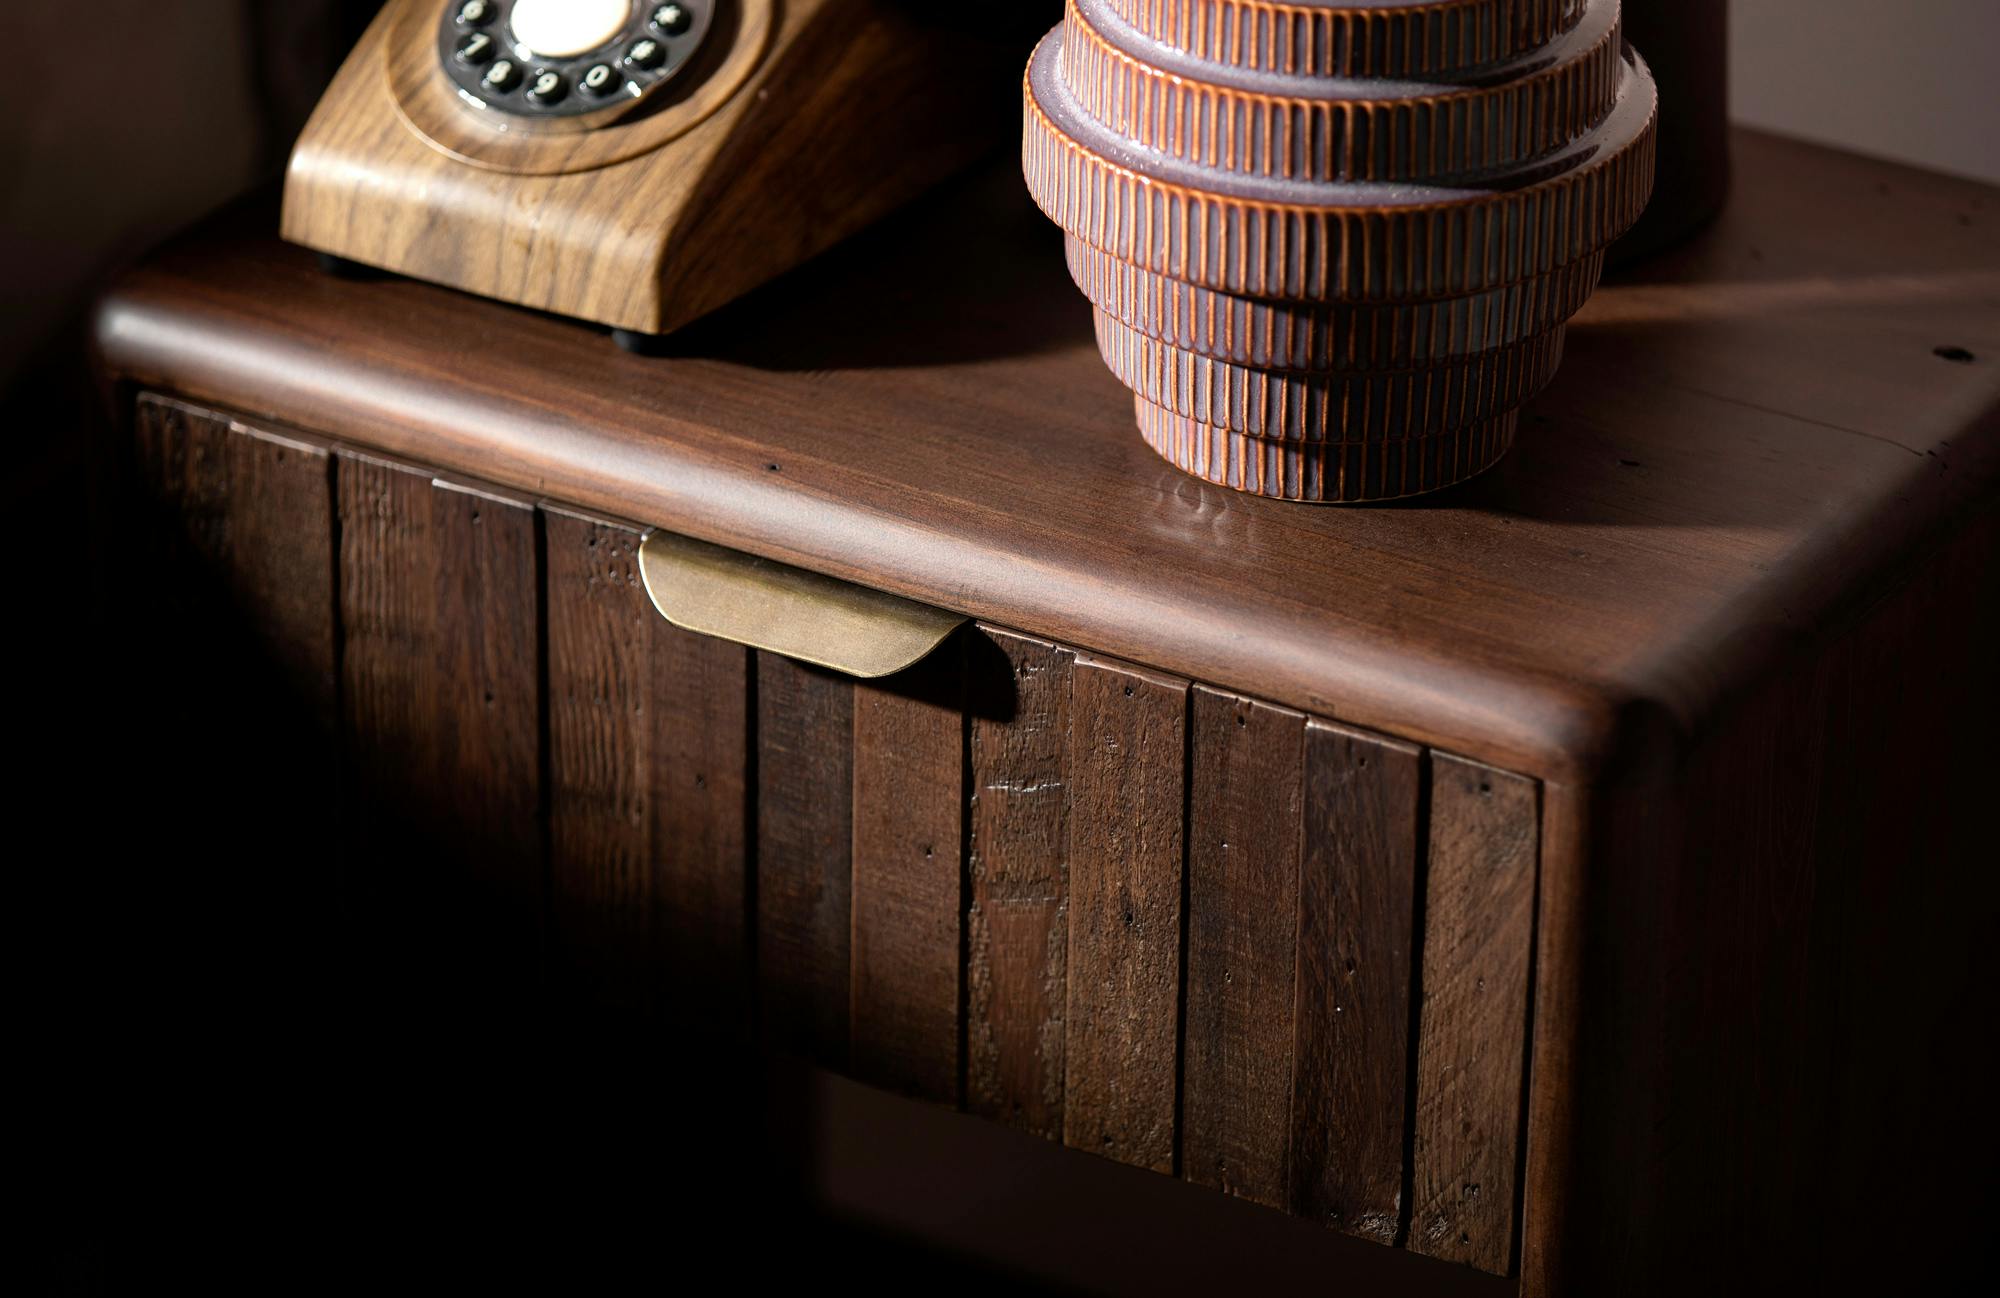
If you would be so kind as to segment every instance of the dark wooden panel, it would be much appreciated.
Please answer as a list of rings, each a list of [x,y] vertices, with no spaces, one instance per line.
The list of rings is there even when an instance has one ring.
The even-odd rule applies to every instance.
[[[1182,1118],[1183,1172],[1188,1179],[1276,1207],[1290,1200],[1288,1157],[1295,1040],[1294,1019],[1304,723],[1300,714],[1196,686],[1192,706],[1192,766],[1188,837],[1187,997]]]
[[[918,666],[886,682],[861,682],[854,689],[851,1071],[859,1079],[929,1100],[957,1104],[960,1094],[961,956],[966,737],[961,670],[962,638],[956,636]]]
[[[660,990],[653,908],[657,902],[649,818],[649,756],[645,739],[647,693],[645,599],[637,573],[637,533],[552,513],[545,514],[550,809],[549,926],[552,979],[563,1000],[651,1013]]]
[[[1530,780],[1448,755],[1433,753],[1426,881],[1409,1246],[1420,1252],[1504,1274],[1512,1268],[1520,1132],[1524,1115],[1528,993],[1538,836],[1538,785]]]
[[[1069,739],[1069,892],[1064,1137],[1068,1144],[1160,1172],[1172,1172],[1175,1152],[1183,889],[1187,683],[1081,655],[1074,664]]]
[[[1304,827],[1297,942],[1296,1070],[1292,1112],[1291,1208],[1295,1212],[1380,1243],[1394,1242],[1401,1227],[1413,962],[1413,913],[1416,901],[1421,751],[1407,745],[1312,719],[1306,729]]]
[[[331,735],[336,709],[332,478],[325,450],[249,428],[223,416],[153,397],[140,398],[134,431],[146,487],[167,510],[209,579],[220,582],[227,600],[292,690]]]
[[[854,686],[848,679],[768,653],[758,653],[757,660],[757,761],[756,940],[759,1010],[765,1034],[772,1043],[832,1066],[845,1067],[849,1057],[852,806],[851,802]]]
[[[668,1014],[672,1021],[700,1025],[716,1036],[747,1036],[753,1004],[751,816],[754,801],[751,704],[754,654],[739,645],[675,628],[648,607],[650,692],[648,702],[650,820],[660,888],[655,915]]]
[[[746,858],[747,650],[672,627],[652,606],[638,574],[636,530],[552,510],[545,513],[549,660],[551,953],[565,991],[599,1005],[651,1012],[725,1033],[741,1032],[747,1007]]]
[[[967,932],[967,1108],[1049,1138],[1061,1137],[1063,1117],[1067,870],[1065,828],[1071,653],[1046,643],[981,626],[968,645],[971,778]]]
[[[540,813],[539,594],[535,511],[522,503],[434,484],[427,476],[366,458],[342,455],[337,464],[344,710],[357,811],[353,863],[372,918],[402,931],[399,956],[419,960],[438,993],[497,1007],[539,983],[543,878]]]

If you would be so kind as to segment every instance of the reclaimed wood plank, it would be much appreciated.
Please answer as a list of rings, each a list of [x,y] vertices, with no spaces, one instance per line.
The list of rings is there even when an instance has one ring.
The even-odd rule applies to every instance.
[[[1539,787],[1535,781],[1453,756],[1432,754],[1409,1248],[1501,1275],[1513,1269],[1519,1144],[1524,1110],[1530,962],[1539,831]]]
[[[757,658],[757,744],[756,955],[760,1021],[765,1037],[775,1045],[830,1066],[845,1066],[849,1057],[853,726],[854,686],[851,680],[762,651]]]
[[[340,609],[343,632],[343,711],[355,813],[350,855],[375,918],[389,923],[395,959],[416,961],[420,984],[463,1006],[505,1013],[538,992],[541,980],[543,894],[540,763],[539,570],[535,510],[525,502],[458,488],[396,465],[343,452],[336,467],[340,525]]]
[[[1295,1039],[1296,950],[1305,719],[1304,715],[1197,685],[1192,698],[1192,766],[1188,832],[1188,928],[1182,1117],[1183,1173],[1186,1179],[1271,1206],[1284,1207],[1290,1199],[1289,1146]]]
[[[962,886],[966,737],[960,638],[954,637],[919,665],[886,681],[857,683],[854,707],[851,1001],[851,1070],[858,1079],[919,1098],[956,1105],[960,1098]]]
[[[676,628],[654,610],[637,569],[641,533],[628,526],[545,508],[548,579],[552,965],[568,991],[597,1006],[615,1007],[728,1036],[742,1033],[748,1008],[747,855],[748,650]]]
[[[1400,1232],[1405,1151],[1422,753],[1414,746],[1314,719],[1305,727],[1305,815],[1297,940],[1296,1069],[1292,1113],[1291,1209],[1295,1213],[1378,1243],[1394,1243]]]
[[[1071,654],[1056,645],[981,626],[969,646],[971,784],[967,930],[967,1109],[1045,1137],[1060,1139],[1063,1125],[1067,872],[1065,827]]]
[[[1188,689],[1187,682],[1080,655],[1074,666],[1068,764],[1070,781],[1068,970],[1066,1011],[1064,1139],[1069,1145],[1163,1173],[1173,1171],[1176,1139]]]

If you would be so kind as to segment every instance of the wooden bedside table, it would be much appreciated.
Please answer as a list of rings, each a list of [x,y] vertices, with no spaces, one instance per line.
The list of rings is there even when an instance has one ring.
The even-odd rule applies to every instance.
[[[169,505],[345,753],[343,820],[358,845],[419,831],[444,847],[423,879],[361,847],[348,852],[351,922],[401,933],[477,996],[623,1003],[739,1029],[872,1082],[1558,1295],[1859,1284],[1980,1217],[1933,1177],[1940,1132],[1985,1095],[1954,1040],[1981,1020],[1970,945],[1995,912],[1985,807],[2000,658],[2000,195],[1975,185],[1743,134],[1730,210],[1699,242],[1607,285],[1573,328],[1568,362],[1499,469],[1462,489],[1395,508],[1311,509],[1248,498],[1183,478],[1141,445],[1048,230],[1006,169],[963,184],[681,336],[677,358],[630,358],[588,329],[408,282],[334,280],[240,213],[159,254],[108,298],[97,328],[150,492]],[[905,676],[862,683],[666,625],[641,589],[634,551],[654,526],[969,615],[977,623]],[[1882,1211],[1923,1184],[1923,1226]],[[970,238],[988,253],[974,264],[936,256]]]

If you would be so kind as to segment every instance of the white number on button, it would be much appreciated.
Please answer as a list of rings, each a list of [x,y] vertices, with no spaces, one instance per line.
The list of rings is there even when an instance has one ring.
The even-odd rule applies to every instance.
[[[462,22],[475,23],[485,20],[488,15],[488,5],[487,0],[467,0],[460,10],[459,17]]]
[[[610,82],[612,74],[608,66],[600,64],[592,67],[587,71],[583,79],[584,86],[594,91],[602,89]]]
[[[544,72],[536,80],[536,93],[543,95],[551,94],[558,86],[560,80],[556,73]]]
[[[466,57],[475,59],[482,55],[492,43],[492,39],[484,33],[474,35],[466,44],[464,51]]]

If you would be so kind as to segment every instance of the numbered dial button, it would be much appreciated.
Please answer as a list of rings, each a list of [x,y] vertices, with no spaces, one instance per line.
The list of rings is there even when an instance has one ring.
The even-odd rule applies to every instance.
[[[456,56],[459,61],[470,66],[483,65],[492,59],[498,50],[497,41],[489,34],[482,31],[474,31],[459,39],[456,46]]]
[[[524,74],[519,64],[511,59],[499,59],[490,65],[481,79],[482,85],[495,92],[503,94],[510,92],[521,84]]]
[[[538,69],[532,74],[526,98],[537,107],[549,107],[559,103],[566,98],[568,91],[567,82],[561,74],[551,69]]]
[[[653,70],[663,65],[666,59],[666,51],[661,42],[651,38],[643,38],[633,43],[628,49],[623,60],[627,66],[644,70]]]
[[[436,52],[443,74],[465,102],[503,114],[544,119],[577,118],[590,128],[622,120],[622,109],[701,65],[700,53],[723,5],[717,0],[430,0],[436,26]],[[1339,0],[1343,3],[1416,3],[1412,0]]]

